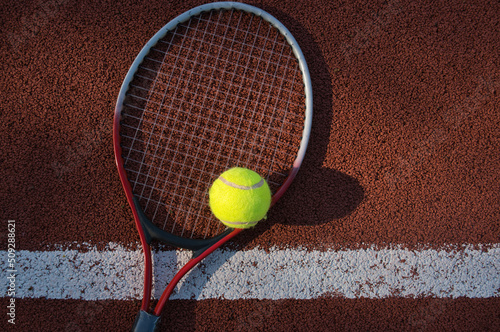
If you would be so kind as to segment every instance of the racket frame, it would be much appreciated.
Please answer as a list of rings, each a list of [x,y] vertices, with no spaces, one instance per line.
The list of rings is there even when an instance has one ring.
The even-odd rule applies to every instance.
[[[137,198],[133,194],[124,166],[122,155],[120,132],[121,113],[128,88],[135,74],[152,47],[170,31],[178,25],[201,13],[216,10],[238,10],[254,14],[274,26],[286,39],[298,61],[303,79],[305,98],[305,111],[304,126],[300,146],[288,177],[273,196],[271,205],[274,205],[289,187],[296,175],[304,158],[308,143],[311,129],[313,104],[312,85],[309,72],[305,58],[296,40],[287,28],[273,16],[262,9],[243,3],[229,1],[209,3],[196,7],[181,14],[162,27],[143,47],[133,62],[126,75],[120,89],[116,104],[114,116],[113,139],[116,163],[122,185],[125,191],[128,203],[132,207],[132,211],[143,249],[145,264],[143,298],[140,312],[136,319],[134,328],[147,327],[154,330],[164,305],[179,280],[200,261],[205,257],[242,231],[241,229],[229,229],[214,238],[202,240],[182,238],[168,233],[154,226],[143,213]],[[154,239],[177,247],[193,250],[194,256],[175,276],[164,291],[153,314],[149,313],[152,287],[152,270],[151,249],[150,244]]]

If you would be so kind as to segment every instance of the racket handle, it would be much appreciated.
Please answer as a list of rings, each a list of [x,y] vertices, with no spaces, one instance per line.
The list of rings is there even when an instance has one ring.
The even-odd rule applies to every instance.
[[[134,332],[154,332],[160,319],[160,316],[157,316],[149,313],[142,310],[140,310],[140,311],[136,317],[134,324],[131,331]]]

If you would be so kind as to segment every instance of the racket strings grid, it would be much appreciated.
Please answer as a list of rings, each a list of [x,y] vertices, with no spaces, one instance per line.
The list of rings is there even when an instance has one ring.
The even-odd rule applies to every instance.
[[[278,30],[258,16],[236,10],[204,12],[179,24],[156,43],[139,66],[126,94],[121,121],[121,143],[126,172],[134,193],[139,199],[145,214],[157,226],[173,234],[190,238],[208,238],[219,234],[225,229],[210,213],[207,196],[208,188],[220,173],[233,166],[241,166],[256,170],[268,181],[273,193],[283,184],[297,155],[304,126],[305,93],[301,70],[291,47]]]

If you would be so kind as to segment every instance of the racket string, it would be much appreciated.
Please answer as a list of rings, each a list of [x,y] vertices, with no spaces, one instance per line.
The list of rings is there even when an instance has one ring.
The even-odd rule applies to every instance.
[[[242,130],[241,125],[243,121],[243,117],[241,117],[236,131],[239,132],[245,131],[246,132],[245,136],[242,140],[244,146],[247,141],[249,130]],[[234,146],[236,142],[236,138],[232,144],[228,158],[228,162],[226,164],[226,168],[230,167],[229,166],[229,161],[233,153],[237,150]],[[254,75],[252,79],[252,83],[248,91],[253,91],[253,87],[256,81],[257,74],[257,70],[255,70]],[[254,123],[253,119],[256,114],[255,109],[251,113],[251,117],[249,120],[249,127]],[[245,98],[245,104],[243,107],[244,109],[248,109],[248,105],[251,99],[249,94],[248,98]],[[251,53],[247,61],[248,61],[245,69],[245,73],[249,69],[248,65],[251,59]],[[262,60],[262,56],[263,52],[261,52],[257,64],[257,68]],[[235,164],[239,166],[240,159],[242,154],[240,154]],[[253,52],[255,48],[255,43],[257,40],[255,37],[252,47],[252,52]],[[271,28],[269,27],[266,37],[268,39]],[[242,86],[240,85],[237,95],[240,95]],[[262,21],[260,21],[258,31],[260,31]],[[259,95],[262,89],[262,85],[261,84],[260,88]],[[246,164],[244,166],[248,167],[250,165]]]
[[[153,187],[156,187],[156,182],[158,181],[160,172],[163,164],[165,160],[165,155],[167,151],[166,148],[164,154],[160,159],[160,166],[158,167],[158,171],[155,177],[154,176],[155,184]],[[167,90],[164,89],[161,103],[158,107],[157,118],[161,114],[160,112],[163,107],[164,102],[167,95]],[[160,77],[161,70],[165,64],[165,59],[168,57],[166,52],[156,78],[155,83],[159,81]],[[174,68],[176,67],[175,65],[179,62],[180,58],[179,56],[182,50],[182,46],[186,39],[182,38],[181,48],[180,46],[179,51],[175,59]],[[156,218],[158,210],[163,204],[157,204],[153,214],[153,219],[157,219]],[[164,220],[163,228],[165,228],[167,221],[169,217],[170,212],[169,210]],[[156,158],[157,160],[157,154],[158,148],[157,148],[152,159],[152,164]],[[174,91],[178,91],[179,85],[182,80],[178,80]],[[167,147],[172,139],[172,130],[169,137],[167,141]],[[165,185],[162,190],[160,190],[162,198],[165,191]],[[163,125],[161,133],[163,134],[165,128],[169,128],[165,125]],[[168,172],[170,173],[172,169],[173,163],[170,163],[170,167]],[[182,72],[186,66],[186,62],[183,62],[183,67],[181,71]],[[177,122],[177,118],[180,116],[178,112],[174,121]],[[151,198],[153,191],[151,191],[147,204]],[[174,153],[174,160],[178,152],[177,149]],[[171,75],[168,82],[170,83],[173,75]],[[158,142],[162,142],[161,137],[158,140]],[[168,107],[172,112],[173,107]],[[189,22],[190,24],[193,18],[190,18]],[[171,40],[173,42],[175,36],[173,36]],[[191,39],[191,45],[195,42]],[[171,100],[171,106],[172,106],[173,100]],[[151,137],[154,131],[152,130]],[[174,30],[178,32],[178,29]],[[156,121],[154,125],[156,127]],[[186,125],[185,125],[183,129],[184,130]],[[147,205],[146,206],[145,209],[147,209]],[[151,91],[155,91],[154,89]],[[185,90],[184,93],[185,96]]]
[[[179,52],[176,57],[176,62],[179,60],[182,49],[182,43],[180,49],[179,47]],[[169,218],[169,214],[167,214],[164,219],[164,228],[165,228]],[[178,154],[180,145],[177,145],[177,149],[174,153],[173,161]],[[187,122],[185,122],[182,128],[181,138],[184,132],[185,133]],[[173,132],[171,130],[171,134],[166,145],[167,147],[173,136]],[[174,95],[176,95],[179,87],[180,79],[175,89]],[[177,112],[175,121],[173,122],[176,123],[180,114],[181,113]],[[178,183],[174,186],[179,187],[181,177],[178,177]],[[183,70],[184,72],[187,62],[183,61]],[[183,93],[181,99],[185,99],[184,98],[186,94],[186,90],[185,89]],[[172,200],[175,200],[174,195],[171,195],[171,202],[168,204],[172,204]],[[191,72],[187,81],[191,79],[193,73]],[[173,233],[175,226],[175,220],[171,231]],[[165,153],[162,159],[162,163],[163,163],[165,155],[167,151],[165,148]],[[155,217],[158,210],[159,203],[155,211]],[[165,184],[161,191],[165,193]],[[191,47],[193,44],[194,40],[191,38]],[[170,164],[171,167],[170,172],[174,165],[173,163]],[[189,31],[188,27],[185,31]],[[174,103],[174,99],[170,102]],[[181,236],[184,234],[182,230]],[[182,164],[181,167],[185,167]],[[177,190],[173,191],[177,193]],[[182,211],[180,208],[178,211]],[[161,72],[157,75],[159,76]],[[199,20],[198,23],[199,26]],[[201,49],[201,43],[200,46]],[[191,19],[190,22],[191,24]],[[160,106],[161,107],[164,105]]]
[[[281,121],[281,129],[276,132],[278,132],[278,136],[277,141],[281,143],[281,136],[283,132],[283,128],[285,121]],[[274,154],[272,158],[269,159],[271,159],[271,163],[270,168],[272,168],[275,161],[276,160],[275,155],[278,148],[278,144],[276,144],[274,150]],[[276,113],[277,109],[277,105],[280,99],[276,98],[275,104],[273,108],[272,106],[273,112],[272,114],[274,118],[274,116]],[[285,72],[286,74],[286,69],[288,69],[288,65],[289,59],[287,59]],[[280,85],[279,91],[283,91],[281,88],[284,82],[282,79],[281,83],[281,87]],[[287,110],[287,107],[286,106],[283,110],[286,114]],[[270,126],[265,129],[269,131],[271,127]],[[292,76],[294,80],[296,75],[292,75]],[[287,95],[290,99],[291,95],[291,94]],[[263,150],[261,150],[261,152],[260,157],[262,154]],[[269,100],[268,98],[266,102],[270,101]],[[268,134],[267,137],[271,137]],[[283,53],[283,48],[282,51]],[[267,108],[267,103],[266,106]]]
[[[256,145],[257,135],[255,135],[253,144],[248,145],[252,147],[252,151],[248,155],[245,165],[249,165],[250,163],[250,157]],[[260,155],[261,157],[264,150],[263,146],[264,147],[266,143],[265,140],[261,140],[263,141]],[[263,87],[261,84],[257,99],[259,99],[261,95]],[[266,137],[269,137],[269,131],[271,128],[271,126],[267,126],[267,134],[262,136]],[[272,50],[273,52],[277,41],[278,35],[276,35],[276,38],[274,43],[273,44],[273,48]],[[275,82],[276,75],[275,75],[278,68],[276,65],[276,69],[274,74],[273,75],[273,82]],[[260,128],[262,124],[264,119],[262,118],[257,128]],[[264,109],[267,109],[267,102],[268,98],[266,98],[266,105],[263,106]],[[270,64],[268,61],[266,69],[268,69]],[[253,115],[255,115],[256,114],[256,110],[254,109]],[[247,132],[245,139],[245,141],[248,136]],[[268,91],[270,91],[268,97],[270,97],[271,90]],[[260,113],[263,115],[266,113],[262,112]],[[258,104],[256,104],[255,107],[258,107]],[[284,46],[283,44],[282,51],[283,51]],[[257,133],[260,130],[256,130]],[[270,85],[273,86],[273,84]],[[238,161],[240,160],[239,158]]]
[[[189,213],[195,213],[192,209],[193,203],[196,202],[199,207],[205,206],[206,202],[204,201],[198,201],[194,199],[191,199],[186,218],[186,221],[182,227],[181,236],[183,235],[186,229],[186,223],[189,217]],[[202,215],[199,210],[195,215],[198,217],[195,219],[190,237],[193,237],[194,231],[196,229],[199,218]],[[200,87],[200,83],[202,79],[201,74],[198,81],[196,84],[196,91],[194,94],[196,95]],[[201,143],[198,147],[194,156],[195,159],[200,159],[199,155]],[[189,174],[188,178],[193,180],[193,171],[196,169],[192,166]],[[194,128],[198,128],[201,116],[197,116]],[[197,191],[201,183],[201,179],[197,179],[196,184],[195,191]],[[195,138],[195,135],[191,135],[191,138],[189,144],[191,148],[192,146],[193,138]],[[188,187],[186,186],[184,191],[183,196],[186,197],[188,192]],[[205,58],[205,61],[203,67],[206,68],[208,58]],[[172,231],[174,230],[177,220],[173,222]],[[217,25],[219,24],[221,16],[219,12],[218,18]],[[207,33],[207,30],[205,28],[203,31],[204,37]],[[213,44],[214,36],[216,35],[212,35],[211,44]],[[202,197],[204,197],[205,191],[201,192]],[[204,160],[206,164],[207,158],[204,158],[200,160]],[[211,77],[215,71],[213,69]],[[191,109],[193,108],[193,104],[191,104]],[[200,43],[200,49],[202,44]],[[198,51],[197,55],[198,57],[199,53]]]
[[[232,110],[229,114],[230,118],[232,118],[235,110],[235,104],[229,106],[228,103],[229,91],[232,91],[232,87],[234,86],[234,82],[237,77],[237,67],[243,54],[242,51],[249,33],[251,25],[253,20],[253,16],[251,16],[251,20],[246,31],[244,32],[245,34],[243,41],[241,44],[241,52],[236,52],[238,57],[236,61],[235,69],[232,74],[231,80],[228,84],[227,92],[225,90],[224,106],[228,106]],[[240,121],[238,127],[235,131],[231,133],[230,131],[233,127],[227,125],[224,132],[222,141],[224,141],[224,137],[229,135],[233,137],[233,144],[230,149],[230,153],[226,161],[225,168],[228,168],[230,160],[231,154],[234,150],[233,150],[236,139],[235,134],[240,131],[242,117],[239,117]],[[243,78],[245,76],[251,58],[250,55],[247,60],[247,63],[242,74]],[[242,85],[240,84],[237,86],[238,90],[235,94],[237,96],[241,96],[241,91]],[[219,152],[217,154],[217,161],[221,156],[221,152],[224,145],[220,144]],[[233,45],[236,41],[237,33],[234,33],[232,41]],[[207,225],[204,233],[204,237],[206,237],[209,229],[209,225]],[[260,31],[261,25],[261,21],[259,21],[258,31]],[[256,40],[255,38],[252,47],[252,52],[255,45]],[[217,126],[224,125],[224,124],[218,121]],[[240,13],[240,16],[239,23],[243,14],[244,13]],[[215,140],[211,140],[211,144],[213,144]],[[236,103],[237,99],[233,102]],[[202,205],[198,208],[201,209]],[[229,55],[232,53],[228,53],[228,57]],[[250,86],[250,91],[252,90]]]
[[[145,147],[140,151],[144,151],[141,162],[139,164],[139,168],[136,173],[137,175],[135,181],[133,181],[133,192],[144,199],[144,190],[147,186],[143,186],[139,195],[137,192],[136,187],[139,182],[140,177],[146,175],[142,171],[143,167],[149,165],[145,161],[149,147],[150,140],[152,136],[152,133],[147,141],[137,139],[137,133],[144,134],[144,131],[136,130],[134,137],[130,146],[133,147],[135,143],[140,142]],[[143,127],[143,121],[144,117],[141,116],[137,129]],[[149,104],[150,100],[150,95],[147,95],[146,103],[143,109],[146,109]],[[147,199],[145,204],[144,211],[145,212],[147,211],[149,204],[149,199]],[[154,90],[157,84],[156,80],[153,80],[151,89]],[[148,173],[145,177],[144,184],[146,184],[149,176],[149,172],[150,168],[149,167]],[[153,221],[155,216],[153,214]],[[144,116],[144,113],[140,114]],[[157,179],[153,179],[154,182]],[[176,26],[176,31],[178,28]],[[151,129],[151,134],[153,131]],[[130,153],[132,149],[128,152]]]
[[[218,120],[225,114],[232,118],[232,113],[221,113],[216,119],[214,133],[213,135],[205,136],[208,126],[204,127],[202,136],[206,138],[210,137],[209,142],[208,150],[213,152],[213,144],[217,144],[215,139],[220,132],[219,128],[224,124]],[[222,79],[219,80],[215,79],[217,85],[210,109],[210,116],[214,113],[217,108],[214,106],[219,99],[216,96],[222,93],[221,87],[227,83]],[[223,139],[221,141],[219,152],[215,153],[214,167],[211,168],[209,179],[214,180],[217,171],[220,171],[218,161],[221,155],[220,152],[222,148]],[[227,57],[225,62],[224,60],[224,66],[223,73],[228,71],[228,67],[231,63],[230,58],[232,52],[227,52]],[[238,31],[244,14],[240,12],[238,19],[238,21],[235,26],[235,30]],[[230,38],[230,50],[234,50],[233,44],[235,44],[237,35],[235,31],[231,40]],[[225,48],[217,46],[218,50],[218,56],[216,60],[216,64],[222,57],[220,56],[224,49]],[[209,230],[211,222],[208,222],[203,233],[203,237],[206,238]],[[224,29],[223,41],[227,39],[227,32],[231,30],[226,27]],[[231,85],[236,76],[236,70],[234,70],[229,85]],[[207,196],[210,183],[205,186],[205,197]],[[230,14],[229,21],[230,23],[232,21],[234,10],[232,10]],[[222,224],[217,222],[217,232],[222,228]],[[223,105],[226,104],[229,88],[227,89],[225,99]],[[200,205],[198,211],[200,211],[205,207],[207,202],[203,205]],[[241,53],[240,53],[236,62],[237,64],[241,57]],[[206,158],[206,161],[203,166],[205,167],[209,158]],[[191,234],[194,235],[194,227]],[[227,127],[224,137],[228,130]]]
[[[247,129],[240,129],[239,132],[250,134],[255,134],[256,138],[257,137],[265,138],[270,136],[268,135],[264,135],[257,133],[251,131]],[[285,119],[281,122],[290,126],[294,126],[298,127],[297,130],[303,127],[300,125],[298,125],[294,122],[291,122]],[[218,133],[216,130],[208,129],[206,131],[214,135]],[[160,115],[160,117],[165,117],[164,121],[174,120],[163,115]],[[292,148],[296,146],[285,142],[285,146]],[[123,124],[123,126],[132,129],[136,127],[126,124]],[[269,127],[269,131],[281,132],[280,131],[274,128]],[[173,128],[169,130],[171,130],[179,134],[183,132]],[[301,135],[292,132],[290,136],[301,137]],[[193,134],[185,133],[191,137],[196,138],[199,136]],[[127,116],[132,119],[136,119],[140,120],[140,118],[135,117],[131,115]],[[154,134],[154,132],[145,130],[142,132],[150,134]],[[209,120],[211,119],[201,116],[198,119]],[[138,142],[145,143],[145,141],[138,139],[136,139]],[[143,120],[143,123],[152,123],[147,120]],[[132,139],[134,138],[128,136],[124,134],[123,136]],[[184,144],[186,143],[180,142],[178,144]],[[244,152],[242,149],[238,151]],[[235,147],[236,151],[239,149]],[[256,121],[252,123],[257,123]]]
[[[215,168],[219,165],[214,162],[210,161],[203,158],[192,158],[198,160],[201,162],[205,162],[212,165],[212,168]],[[261,173],[268,170],[266,168],[256,166],[254,169],[262,171],[258,173]],[[205,170],[201,168],[196,168],[198,167],[194,166],[192,168],[193,171],[205,172]],[[284,168],[290,165],[277,161],[274,163],[279,164]],[[289,174],[282,173],[275,171],[274,173],[280,176],[285,177]],[[131,159],[126,161],[130,164],[136,163],[139,164],[140,162]],[[158,171],[162,170],[159,166],[150,166]],[[176,173],[172,172],[175,177],[180,176],[185,176],[180,173]],[[179,167],[184,165],[183,163],[179,163],[175,161],[170,162],[177,164]],[[136,174],[140,174],[139,172],[132,169],[128,171]],[[136,183],[139,185],[147,185],[147,183],[142,183],[138,181]],[[135,152],[142,152],[137,150],[132,150]],[[148,186],[151,188],[156,188],[152,186]],[[275,182],[277,185],[281,183]]]
[[[173,192],[176,192],[178,187],[180,186],[180,182],[183,177],[179,176],[178,178],[177,176],[178,182],[174,185],[175,189]],[[174,219],[172,226],[171,232],[174,232],[175,227],[177,223],[177,220],[180,219],[179,217]],[[181,232],[182,235],[184,232],[187,219],[188,216],[186,216],[186,221]],[[171,195],[172,199],[170,201],[167,205],[172,205],[173,203],[173,199],[174,195]],[[172,160],[176,159],[177,152],[178,150],[176,150],[176,152],[173,156]],[[167,215],[164,222],[164,228],[166,224],[167,223],[168,215]],[[220,21],[221,15],[219,15],[218,18],[217,25]],[[165,187],[164,185],[162,192],[165,192],[166,185]],[[181,169],[186,166],[183,164],[181,164]],[[177,149],[180,147],[180,144],[177,144]],[[181,202],[184,201],[184,197],[182,197]],[[173,128],[177,127],[175,125],[171,127]],[[213,70],[212,75],[216,72],[214,71]],[[200,74],[200,81],[202,77]],[[177,113],[178,116],[181,113]],[[200,48],[201,46],[203,44],[200,44]],[[174,123],[177,122],[176,119]],[[178,58],[177,56],[176,61]],[[179,137],[182,137],[182,133],[181,136]],[[200,22],[199,20],[198,23]]]
[[[265,82],[259,82],[259,85],[272,89],[274,86]],[[253,91],[242,86],[241,89],[243,93],[247,94]],[[265,75],[266,77],[270,75],[264,71],[258,70],[254,70],[259,74]],[[147,91],[149,90],[139,86],[135,86],[132,84],[131,86],[135,88]],[[212,80],[216,82],[224,83],[224,81],[214,77]],[[244,97],[236,95],[230,93],[231,96],[241,98],[248,99],[248,97]],[[206,68],[213,69],[211,70],[216,70],[217,68],[206,64]],[[153,79],[140,75],[135,76],[143,78],[147,80],[151,80]],[[148,71],[155,72],[150,69],[145,67],[140,68]],[[294,93],[295,91],[287,89],[283,90],[291,93]],[[167,74],[162,73],[158,73],[158,75],[163,76],[167,76]],[[212,87],[201,85],[203,87],[208,89]],[[194,75],[198,71],[193,71]],[[281,79],[287,79],[280,76]],[[185,61],[193,61],[187,59]],[[272,78],[279,78],[277,76]],[[135,97],[143,98],[139,96]],[[295,105],[299,105],[298,103]],[[272,65],[272,63],[269,64]],[[294,58],[289,58],[292,59]]]
[[[145,164],[144,160],[145,156],[145,153],[140,164],[139,172],[138,170],[137,175],[136,181],[133,184],[133,192],[136,192],[136,183],[138,179],[139,176],[142,175],[141,169]],[[139,133],[143,134],[138,129],[135,133],[134,138],[132,141],[132,147],[135,142],[136,142],[138,132]],[[142,126],[142,116],[139,124],[137,128],[141,128]],[[153,86],[150,88],[154,89],[156,84],[156,81],[153,81]],[[146,102],[146,105],[149,103],[149,95],[148,98]],[[145,210],[147,210],[147,206],[148,202],[146,202],[146,206]],[[141,197],[143,193],[143,189],[141,192]],[[146,147],[145,152],[147,149],[147,145],[146,143]],[[176,26],[176,30],[178,29]],[[144,109],[146,109],[146,106],[145,107]]]
[[[282,184],[298,150],[302,132],[304,115],[291,113],[282,106],[296,110],[304,108],[303,92],[296,85],[296,78],[302,74],[293,53],[281,34],[272,25],[265,31],[262,18],[231,10],[229,13],[221,11],[214,20],[213,13],[203,14],[177,26],[174,31],[170,32],[151,50],[136,74],[128,95],[126,122],[121,125],[127,132],[123,134],[125,162],[134,191],[139,197],[147,215],[159,227],[182,236],[195,237],[210,237],[220,233],[221,224],[211,217],[207,205],[207,192],[211,183],[219,173],[231,166],[247,166],[265,176],[274,192]],[[292,127],[292,131],[283,139],[283,130]]]

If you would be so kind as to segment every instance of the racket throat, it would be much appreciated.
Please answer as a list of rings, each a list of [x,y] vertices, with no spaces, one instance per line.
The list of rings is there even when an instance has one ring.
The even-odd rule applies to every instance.
[[[197,257],[198,255],[233,231],[233,229],[229,228],[225,231],[214,238],[206,239],[196,239],[180,237],[167,232],[154,225],[144,213],[140,205],[138,197],[133,196],[133,200],[146,241],[149,246],[153,240],[177,247],[191,250],[195,252],[194,257]]]

